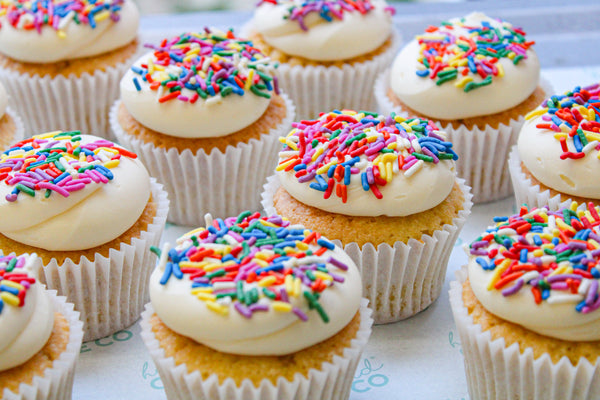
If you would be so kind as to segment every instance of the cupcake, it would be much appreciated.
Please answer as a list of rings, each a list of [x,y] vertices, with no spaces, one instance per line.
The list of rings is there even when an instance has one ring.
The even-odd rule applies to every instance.
[[[74,304],[84,323],[86,341],[103,337],[131,325],[139,316],[148,297],[147,285],[152,267],[151,254],[147,247],[158,244],[166,220],[168,201],[162,187],[149,177],[145,168],[134,153],[101,138],[76,132],[51,132],[24,140],[0,155],[0,168],[8,171],[0,176],[0,250],[4,253],[38,253],[39,259],[33,266],[41,282],[51,289],[56,290]]]
[[[510,155],[509,168],[514,187],[517,204],[527,204],[531,207],[540,207],[547,205],[554,211],[561,206],[568,206],[571,202],[600,204],[600,177],[595,175],[600,169],[600,161],[598,157],[600,148],[600,124],[598,107],[600,90],[599,83],[583,88],[577,87],[563,95],[552,96],[537,108],[529,113],[518,137],[518,145],[514,147]]]
[[[74,372],[82,341],[82,325],[78,312],[73,311],[73,305],[65,302],[65,297],[57,297],[55,291],[46,291],[43,286],[31,273],[31,262],[35,260],[35,255],[21,256],[0,256],[0,333],[2,340],[0,347],[0,396],[5,400],[21,399],[25,400],[46,399],[71,399]]]
[[[284,94],[278,94],[277,79],[272,75],[275,65],[248,41],[236,37],[233,32],[206,28],[203,32],[184,33],[171,39],[164,39],[159,45],[146,45],[153,50],[136,61],[121,81],[121,98],[112,109],[110,118],[113,131],[122,144],[138,153],[152,175],[164,184],[171,200],[170,221],[182,225],[199,225],[202,221],[202,216],[208,212],[220,215],[231,215],[247,209],[258,209],[261,188],[276,159],[277,140],[289,127],[294,116],[294,107]]]
[[[323,114],[319,119],[294,123],[294,129],[281,141],[285,144],[279,155],[280,161],[274,177],[270,178],[263,194],[263,205],[267,213],[276,214],[315,230],[340,244],[358,266],[362,276],[363,292],[370,301],[376,323],[387,323],[407,318],[423,310],[439,297],[450,253],[472,205],[470,191],[463,181],[455,177],[456,154],[442,132],[430,121],[423,119],[405,119],[393,114],[389,116],[347,110]]]
[[[600,299],[598,295],[600,248],[599,244],[600,208],[591,204],[577,208],[577,204],[572,202],[571,207],[552,212],[545,208],[539,209],[522,207],[518,215],[494,218],[494,224],[469,246],[469,264],[457,273],[458,281],[451,282],[450,300],[463,351],[470,399],[530,399],[534,400],[593,399],[599,396],[598,358],[600,354]]]
[[[398,46],[399,38],[394,32],[392,18],[395,9],[382,0],[320,2],[297,0],[260,0],[248,28],[250,37],[265,54],[280,63],[278,70],[281,86],[296,104],[298,119],[316,118],[321,111],[337,108],[374,109],[374,99],[371,90],[377,77],[391,62]]]
[[[372,321],[366,300],[362,300],[360,276],[356,267],[344,252],[319,234],[300,225],[294,225],[278,216],[261,217],[260,213],[243,212],[236,217],[214,220],[207,214],[206,228],[199,228],[180,237],[174,248],[167,244],[158,252],[159,262],[150,279],[151,302],[142,316],[142,337],[155,363],[169,399],[232,399],[256,400],[348,399],[356,367],[371,331]]]
[[[43,132],[54,129],[73,130],[77,129],[102,135],[108,135],[108,112],[111,105],[118,97],[118,83],[138,47],[136,38],[139,21],[139,15],[133,0],[85,0],[67,1],[61,0],[27,1],[19,0],[0,2],[0,80],[7,89],[16,110],[24,119],[27,132]]]
[[[20,140],[23,138],[24,132],[23,122],[15,112],[8,108],[8,95],[0,82],[0,149],[8,148],[11,144]],[[0,177],[2,173],[0,169]]]
[[[496,200],[510,195],[512,191],[510,180],[506,167],[510,147],[515,143],[525,114],[540,104],[546,92],[539,84],[540,69],[538,59],[532,47],[533,41],[528,40],[524,31],[504,21],[493,19],[481,13],[472,13],[463,18],[450,20],[437,27],[430,27],[403,48],[396,58],[390,70],[379,77],[375,89],[375,96],[382,112],[387,113],[394,111],[405,117],[424,117],[432,119],[448,132],[449,138],[455,145],[455,151],[462,156],[457,165],[457,172],[472,188],[475,203]]]

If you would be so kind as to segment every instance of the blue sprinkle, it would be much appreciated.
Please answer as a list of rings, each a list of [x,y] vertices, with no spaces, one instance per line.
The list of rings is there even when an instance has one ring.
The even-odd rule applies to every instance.
[[[274,248],[284,248],[289,246],[290,247],[296,247],[296,245],[295,241],[286,241],[279,243],[274,246]]]
[[[331,178],[333,177],[335,172],[335,168],[337,167],[337,163],[336,165],[333,165],[328,169],[327,174],[328,177]]]
[[[16,288],[11,287],[6,285],[0,285],[0,291],[2,291],[10,293],[16,296],[18,296],[19,292],[20,291]]]
[[[584,300],[577,304],[577,306],[575,308],[577,312],[581,312],[583,308],[584,308],[586,304],[585,299]]]
[[[494,216],[493,220],[495,223],[508,221],[508,217],[504,216],[505,217],[497,217],[499,216],[495,217]]]
[[[166,265],[165,270],[161,278],[159,283],[162,285],[165,285],[168,281],[172,273],[172,269],[173,269],[172,263],[168,262]]]
[[[361,179],[362,187],[364,191],[369,191],[370,189],[369,183],[368,182],[368,178],[366,172],[362,172],[361,175]]]
[[[550,295],[550,290],[548,289],[544,289],[543,291],[542,289],[542,293],[541,296],[543,300],[546,300]]]
[[[527,259],[528,251],[527,249],[522,249],[520,252],[520,262],[523,263],[527,263]]]
[[[293,170],[296,171],[296,172],[307,168],[307,165],[303,163],[301,164],[299,164],[293,167]]]
[[[135,85],[136,89],[138,92],[142,90],[139,82],[137,78],[135,76],[133,79],[134,87]]]
[[[348,164],[346,167],[345,165],[344,178],[344,184],[346,185],[350,185],[351,175],[351,168]]]
[[[317,244],[330,250],[333,250],[335,247],[335,245],[331,242],[323,238],[321,238],[317,240]]]
[[[536,246],[540,246],[544,243],[543,242],[539,235],[535,235],[533,237],[534,243]]]
[[[419,77],[425,77],[429,76],[430,72],[430,70],[428,69],[424,70],[417,70],[416,73]]]

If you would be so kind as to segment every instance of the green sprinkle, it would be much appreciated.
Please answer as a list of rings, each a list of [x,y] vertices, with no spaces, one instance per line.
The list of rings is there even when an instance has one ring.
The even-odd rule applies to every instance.
[[[161,249],[155,246],[150,246],[150,251],[155,254],[158,258],[160,258],[162,253]]]
[[[18,183],[15,187],[15,188],[24,193],[32,197],[35,197],[35,190],[28,187],[20,183]]]
[[[426,162],[433,162],[433,157],[418,153],[414,152],[411,154],[416,157],[418,159],[422,160]]]
[[[7,266],[6,272],[11,272],[15,267],[17,263],[18,258],[14,258],[10,260]]]
[[[206,275],[206,278],[211,279],[217,277],[225,276],[226,272],[223,268],[216,270],[215,271],[211,273]]]

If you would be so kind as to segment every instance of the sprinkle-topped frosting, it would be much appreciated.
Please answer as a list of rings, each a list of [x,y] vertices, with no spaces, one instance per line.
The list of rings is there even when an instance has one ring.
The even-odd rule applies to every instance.
[[[600,339],[600,311],[599,281],[600,277],[600,208],[589,203],[587,209],[583,207],[577,208],[577,202],[570,206],[551,213],[547,208],[529,210],[524,205],[516,216],[494,218],[495,224],[470,245],[469,279],[477,298],[490,312],[533,331],[560,339],[578,341]]]
[[[11,148],[0,154],[0,233],[22,243],[50,250],[79,250],[94,247],[114,239],[131,227],[141,214],[150,196],[150,186],[148,173],[135,154],[102,138],[82,134],[78,131],[70,132],[57,131],[35,136],[18,143]]]
[[[52,330],[54,318],[52,307],[43,288],[30,272],[30,264],[36,260],[36,256],[18,256],[13,255],[5,256],[0,256],[0,338],[0,371],[4,371],[24,363],[41,349],[49,339]]]
[[[154,308],[161,319],[172,329],[214,349],[237,354],[288,354],[324,340],[342,329],[357,312],[361,296],[361,285],[356,267],[345,253],[317,233],[291,224],[280,217],[261,217],[259,213],[245,212],[236,217],[212,220],[208,215],[207,228],[199,228],[184,235],[178,239],[176,247],[165,246],[162,250],[154,249],[159,254],[159,263],[151,279],[151,297]]]
[[[214,29],[205,28],[203,32],[184,33],[171,39],[165,39],[158,45],[145,44],[154,51],[140,58],[121,81],[121,95],[127,109],[137,120],[150,128],[169,135],[185,137],[211,137],[229,134],[249,125],[261,116],[266,109],[273,92],[278,93],[277,80],[273,73],[276,66],[247,40],[236,37],[231,29],[225,32]],[[166,118],[165,113],[173,115]]]
[[[280,139],[284,146],[279,155],[280,161],[276,170],[285,189],[296,198],[308,204],[329,211],[352,215],[407,215],[434,207],[446,198],[454,184],[454,162],[458,157],[452,149],[452,143],[446,141],[444,132],[440,132],[435,124],[425,119],[405,119],[394,114],[388,117],[375,113],[344,110],[322,114],[319,119],[293,123],[293,130],[284,138]],[[424,197],[419,201],[415,196]]]
[[[578,86],[562,95],[555,95],[544,101],[542,105],[528,114],[520,134],[518,144],[520,158],[531,173],[543,184],[561,192],[577,196],[600,199],[600,84],[597,83],[583,88]]]

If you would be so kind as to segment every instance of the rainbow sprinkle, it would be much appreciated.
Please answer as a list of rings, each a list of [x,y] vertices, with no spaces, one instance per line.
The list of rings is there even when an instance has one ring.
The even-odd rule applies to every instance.
[[[450,81],[455,81],[454,86],[467,92],[491,84],[494,77],[502,77],[504,73],[503,66],[497,61],[502,58],[508,58],[517,66],[521,60],[528,58],[526,52],[535,42],[526,40],[526,34],[522,29],[513,27],[509,23],[499,20],[500,27],[494,27],[488,21],[483,21],[480,26],[466,26],[464,18],[456,22],[443,22],[440,27],[431,26],[427,28],[424,34],[416,37],[420,47],[419,67],[415,73],[420,77],[428,77],[436,82],[438,86]],[[464,29],[468,30],[468,35],[460,33]]]
[[[358,12],[364,15],[376,8],[369,0],[279,0],[260,0],[257,6],[265,4],[282,5],[288,8],[284,18],[297,21],[303,31],[309,31],[303,19],[311,13],[317,13],[324,21],[331,22],[335,19],[340,20],[344,20],[344,13],[349,12]],[[396,12],[393,7],[389,6],[384,9],[392,15]]]
[[[579,86],[561,96],[555,95],[544,101],[540,107],[526,115],[526,121],[540,116],[544,122],[536,124],[536,128],[552,131],[555,139],[559,141],[563,152],[560,156],[560,160],[571,159],[579,159],[584,157],[593,150],[600,151],[600,82],[583,88]],[[600,158],[600,152],[597,152],[597,157]]]
[[[476,261],[484,270],[493,271],[487,290],[500,290],[504,296],[510,296],[520,291],[529,289],[535,302],[540,305],[543,300],[550,304],[575,303],[576,312],[587,313],[597,310],[600,306],[598,291],[600,276],[600,208],[589,203],[587,209],[578,207],[576,202],[569,207],[552,212],[546,208],[530,210],[523,205],[518,215],[494,218],[495,226],[488,229],[486,234],[476,239],[470,246],[470,255],[477,256]]]
[[[41,34],[42,27],[49,26],[61,36],[65,37],[65,30],[70,23],[81,25],[88,25],[94,29],[98,23],[110,18],[113,22],[118,22],[120,18],[119,13],[125,0],[12,0],[0,2],[0,16],[6,16],[8,23],[17,29],[34,30]]]
[[[34,136],[22,141],[0,154],[0,183],[10,186],[14,186],[14,190],[6,196],[6,201],[15,202],[21,192],[34,198],[37,191],[43,191],[46,198],[55,192],[67,198],[71,192],[80,190],[93,183],[104,184],[113,179],[113,174],[110,170],[119,165],[121,156],[136,159],[137,155],[122,148],[109,141],[102,139],[98,139],[86,144],[81,143],[82,138],[79,131],[65,132],[57,131]]]
[[[15,307],[24,307],[28,289],[37,281],[22,271],[15,272],[14,269],[21,269],[27,264],[27,256],[0,256],[0,315],[1,315],[5,305]]]
[[[360,174],[360,183],[364,191],[371,191],[378,200],[383,197],[379,188],[392,181],[393,176],[401,173],[409,177],[422,168],[425,163],[437,164],[442,160],[456,160],[458,157],[452,149],[452,143],[445,141],[444,135],[433,122],[420,118],[405,119],[392,113],[388,118],[376,113],[349,110],[339,111],[323,114],[317,120],[304,120],[292,125],[294,129],[284,138],[279,139],[285,146],[279,154],[280,160],[276,171],[295,171],[295,176],[300,183],[312,181],[310,188],[322,192],[326,200],[334,193],[346,204],[347,198],[347,186],[351,184],[351,176]]]
[[[182,236],[174,249],[167,244],[162,250],[152,248],[159,258],[159,268],[165,268],[160,283],[165,286],[170,279],[190,278],[190,293],[205,303],[208,309],[227,316],[232,308],[245,318],[251,318],[254,313],[272,310],[279,312],[294,313],[301,321],[307,321],[308,317],[302,310],[292,304],[290,299],[303,298],[309,308],[315,310],[324,322],[330,321],[328,315],[319,302],[320,294],[328,288],[345,282],[343,277],[335,273],[336,269],[345,271],[349,267],[334,257],[323,255],[328,250],[334,250],[334,245],[317,233],[299,226],[293,226],[285,219],[278,216],[266,217],[247,211],[235,217],[214,220],[208,215],[207,228],[199,228]]]
[[[242,96],[249,91],[255,95],[269,99],[272,91],[279,94],[277,78],[273,74],[276,65],[253,46],[251,41],[236,38],[232,30],[226,32],[205,28],[205,32],[195,33],[185,33],[170,40],[164,39],[159,46],[147,44],[145,46],[155,50],[152,57],[139,67],[134,65],[131,69],[137,77],[132,80],[138,91],[142,90],[139,79],[148,83],[151,90],[162,92],[158,102],[163,103],[175,99],[194,104],[200,96],[208,104],[219,101],[230,94]]]

